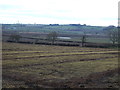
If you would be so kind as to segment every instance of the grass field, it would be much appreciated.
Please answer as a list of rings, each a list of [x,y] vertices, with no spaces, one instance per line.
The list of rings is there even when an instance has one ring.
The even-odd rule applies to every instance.
[[[118,86],[118,75],[117,71],[118,65],[118,51],[114,49],[96,48],[76,47],[59,46],[45,45],[22,44],[16,43],[9,43],[3,42],[3,49],[2,47],[3,53],[2,51],[3,58],[2,62],[3,74],[3,88],[19,88],[17,87],[28,88],[41,87],[45,88],[64,87],[68,87],[72,88],[77,87],[77,88],[86,87],[90,88],[91,87],[97,87],[106,88],[113,87],[117,88]]]

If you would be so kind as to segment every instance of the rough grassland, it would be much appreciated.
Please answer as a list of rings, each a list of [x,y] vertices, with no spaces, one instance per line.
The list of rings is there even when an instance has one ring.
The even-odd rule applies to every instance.
[[[79,88],[84,87],[96,87],[100,86],[101,88],[110,87],[118,87],[118,83],[117,78],[118,74],[116,70],[118,67],[118,51],[113,49],[94,48],[78,47],[57,46],[47,45],[37,45],[27,44],[9,43],[5,43],[4,41],[3,46],[3,57],[2,61],[3,71],[3,88],[13,88],[18,87],[16,88],[22,87],[26,88],[31,87],[29,88],[37,87],[41,87],[45,88],[49,87],[53,88],[54,87],[68,87],[72,88],[75,87]],[[98,78],[93,76],[95,75],[99,76]],[[90,78],[95,77],[93,79]]]

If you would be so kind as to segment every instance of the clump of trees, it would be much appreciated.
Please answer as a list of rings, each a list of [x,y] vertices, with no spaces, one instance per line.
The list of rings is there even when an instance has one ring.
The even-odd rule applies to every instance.
[[[9,39],[12,41],[16,42],[20,42],[19,41],[21,37],[20,35],[10,35]]]
[[[58,34],[54,31],[55,32],[50,32],[47,36],[47,40],[50,41],[51,41],[52,46],[56,40],[58,36]]]

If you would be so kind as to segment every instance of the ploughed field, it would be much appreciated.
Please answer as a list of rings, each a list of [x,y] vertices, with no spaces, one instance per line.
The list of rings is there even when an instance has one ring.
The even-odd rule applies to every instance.
[[[77,47],[58,46],[46,45],[25,44],[13,43],[3,42],[2,50],[2,66],[3,74],[2,72],[3,77],[1,78],[3,78],[2,85],[3,83],[3,88],[32,88],[36,87],[49,88],[55,88],[59,87],[64,88],[88,88],[92,87],[105,88],[117,88],[118,86],[118,51],[114,49],[97,48]]]

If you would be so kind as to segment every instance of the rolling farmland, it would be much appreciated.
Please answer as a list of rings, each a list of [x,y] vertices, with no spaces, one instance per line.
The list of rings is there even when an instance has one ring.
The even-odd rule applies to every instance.
[[[13,43],[3,42],[2,62],[3,74],[3,88],[31,88],[37,87],[48,88],[55,88],[59,87],[68,88],[66,87],[73,88],[77,87],[75,88],[88,87],[86,88],[94,87],[107,88],[111,87],[116,88],[118,87],[118,74],[117,70],[118,66],[118,53],[117,49],[94,48],[80,47],[55,46],[53,45],[41,45],[27,44]]]

